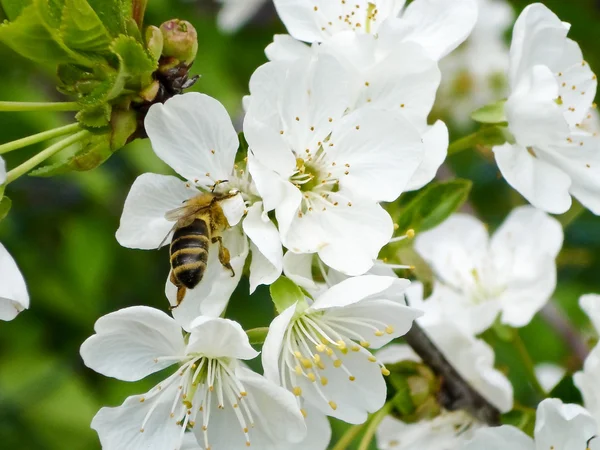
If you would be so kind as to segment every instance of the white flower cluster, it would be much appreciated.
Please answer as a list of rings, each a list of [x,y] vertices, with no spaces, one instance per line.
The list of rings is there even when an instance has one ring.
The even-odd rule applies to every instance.
[[[100,318],[80,351],[86,365],[100,374],[131,382],[168,369],[166,378],[145,394],[130,396],[121,406],[102,408],[91,422],[106,450],[239,450],[249,447],[265,450],[326,450],[332,435],[327,416],[360,425],[387,403],[390,367],[407,361],[418,366],[424,362],[409,347],[389,342],[406,334],[416,320],[465,381],[502,414],[513,409],[513,386],[495,366],[495,353],[480,335],[493,327],[519,328],[527,325],[549,300],[557,286],[556,259],[564,239],[560,223],[546,213],[565,213],[573,196],[595,213],[600,213],[600,141],[587,126],[597,83],[577,44],[566,37],[569,28],[541,3],[528,6],[516,21],[509,58],[495,57],[503,52],[498,36],[513,16],[498,1],[452,0],[301,0],[273,0],[290,35],[278,35],[265,51],[270,61],[254,72],[244,104],[243,136],[238,135],[227,112],[217,100],[199,93],[183,94],[151,107],[144,121],[154,152],[180,176],[143,174],[132,184],[115,238],[124,247],[151,250],[170,244],[172,270],[164,287],[172,315],[144,306],[129,307]],[[448,151],[448,129],[443,122],[428,123],[441,80],[440,60],[461,45],[475,28],[475,34],[461,56],[476,67],[482,54],[488,55],[476,83],[506,68],[511,91],[504,106],[510,139],[493,150],[504,178],[534,206],[517,207],[491,236],[484,224],[470,215],[454,214],[442,224],[415,237],[414,249],[433,271],[433,293],[425,298],[423,284],[398,277],[393,270],[407,267],[379,259],[382,248],[413,235],[410,229],[395,237],[395,224],[385,205],[432,182]],[[546,449],[569,450],[598,448],[600,347],[595,348],[575,380],[585,399],[585,408],[549,398],[539,405],[534,441],[512,426],[491,428],[466,412],[441,409],[425,419],[408,423],[387,416],[377,429],[379,449],[412,450]],[[252,293],[261,285],[269,285],[277,313],[262,340],[262,376],[250,368],[259,353],[240,324],[225,317],[229,300],[245,273]],[[0,320],[10,320],[30,304],[27,289],[15,262],[0,244]],[[235,29],[241,16],[251,14],[261,1],[226,2],[221,25]],[[580,303],[600,328],[600,298],[587,296]],[[489,24],[495,32],[493,44],[477,37]],[[7,176],[0,158],[0,186]]]

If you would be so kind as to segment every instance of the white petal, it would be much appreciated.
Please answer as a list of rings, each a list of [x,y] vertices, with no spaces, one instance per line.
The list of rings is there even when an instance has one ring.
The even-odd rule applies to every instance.
[[[295,0],[275,0],[274,2],[279,16],[285,25],[288,32],[296,39],[310,43],[322,41],[326,34],[322,31],[315,13],[312,6],[306,2]]]
[[[250,271],[250,292],[253,293],[257,286],[261,284],[270,284],[276,280],[281,274],[283,267],[283,251],[279,233],[275,226],[265,214],[263,218],[263,210],[262,203],[258,202],[251,207],[243,223],[243,229],[245,233],[252,242],[252,259]]]
[[[248,360],[255,358],[259,354],[250,345],[248,336],[239,323],[228,319],[206,317],[201,315],[191,323],[191,331],[187,348],[187,354],[197,353],[210,358],[228,358]]]
[[[184,436],[182,446],[180,450],[202,450],[194,434],[190,432],[191,433],[185,433]]]
[[[1,156],[0,158],[0,185],[4,184],[6,180],[6,175],[7,175],[5,162]]]
[[[317,284],[314,282],[312,274],[312,263],[314,258],[314,254],[297,254],[290,251],[285,253],[283,260],[283,271],[286,277],[294,281],[297,285],[309,290],[313,290],[317,289]]]
[[[594,294],[588,294],[580,297],[579,302],[580,307],[584,310],[587,315],[592,323],[597,333],[600,334],[600,295]]]
[[[513,90],[505,105],[505,112],[509,125],[509,129],[515,137],[518,144],[525,147],[553,144],[565,141],[569,134],[569,127],[560,107],[555,101],[558,96],[558,81],[548,67],[542,66],[534,66],[531,70],[525,73],[523,78]]]
[[[244,367],[239,367],[236,371],[236,375],[248,390],[248,394],[252,397],[256,413],[260,414],[261,420],[265,427],[268,427],[273,442],[278,443],[286,442],[293,443],[300,443],[306,436],[306,424],[293,394],[263,377]]]
[[[550,363],[542,363],[535,366],[535,374],[540,384],[546,392],[551,392],[563,378],[566,373],[566,368]]]
[[[538,157],[531,155],[526,148],[518,145],[505,144],[493,149],[496,161],[503,176],[509,184],[528,200],[532,205],[547,212],[555,214],[561,214],[567,211],[571,205],[571,198],[569,192],[571,181],[570,177],[561,170]]]
[[[531,438],[517,428],[509,425],[505,425],[498,427],[483,428],[475,432],[475,436],[464,448],[464,450],[480,450],[484,448],[487,450],[535,450],[536,446]]]
[[[243,268],[249,252],[248,241],[239,228],[234,228],[223,233],[223,245],[230,251],[231,257],[230,263],[236,275],[232,277],[231,271],[222,266],[218,258],[218,244],[210,244],[208,264],[202,280],[194,289],[187,291],[183,302],[172,311],[173,316],[183,328],[189,331],[190,323],[197,317],[201,315],[215,317],[221,316],[231,296],[241,279]],[[166,295],[171,305],[176,306],[177,288],[167,279],[166,288]]]
[[[330,308],[343,307],[356,303],[366,298],[380,293],[385,291],[394,285],[401,291],[405,289],[410,283],[409,281],[395,278],[370,275],[365,275],[356,277],[350,278],[328,289],[327,291],[317,298],[311,307],[314,310],[321,310]]]
[[[318,252],[324,263],[338,271],[350,275],[361,275],[371,268],[382,247],[388,243],[393,233],[393,221],[387,212],[378,204],[362,201],[350,200],[341,192],[330,195],[330,201],[337,202],[337,206],[330,207],[323,211],[319,208],[294,220],[287,235],[282,234],[282,240],[285,246],[290,250],[297,253],[313,253]],[[356,236],[362,236],[357,241]]]
[[[147,394],[128,397],[121,406],[113,408],[102,408],[92,420],[91,428],[97,431],[103,449],[118,450],[163,450],[177,447],[181,434],[181,427],[175,424],[177,419],[170,419],[171,408],[178,388],[175,377],[180,377],[176,374],[168,380],[162,383],[160,392],[156,393],[157,387]],[[145,419],[149,411],[153,411],[146,422]],[[179,407],[176,413],[183,412]],[[176,417],[182,417],[178,413]]]
[[[169,243],[168,237],[175,223],[165,219],[165,213],[182,206],[183,202],[199,194],[198,190],[175,177],[147,173],[138,177],[133,184],[125,202],[119,228],[116,233],[117,240],[123,247],[145,249],[157,249],[161,244],[165,245]]]
[[[296,59],[306,57],[310,55],[311,49],[310,47],[288,35],[275,35],[273,42],[266,47],[265,54],[270,61],[292,61]]]
[[[327,378],[328,382],[325,386],[318,386],[323,392],[327,401],[317,394],[313,384],[302,376],[298,381],[298,385],[302,389],[303,395],[307,402],[325,414],[353,424],[363,423],[367,418],[369,413],[379,410],[385,402],[386,390],[385,382],[379,364],[367,360],[368,356],[360,352],[349,352],[344,355],[338,350],[334,350],[337,358],[341,359],[348,372],[356,379],[351,382],[346,371],[335,367],[329,360],[325,360],[325,369],[318,372],[319,376]],[[336,406],[335,410],[330,406],[329,401],[335,402]]]
[[[575,385],[581,392],[586,409],[593,415],[596,420],[600,419],[600,387],[598,384],[598,377],[600,373],[600,347],[596,346],[587,357],[585,361],[583,370],[574,374],[573,379]]]
[[[302,201],[302,194],[294,185],[274,171],[265,166],[256,158],[251,154],[249,154],[249,169],[257,188],[263,200],[263,205],[266,212],[275,210],[279,229],[281,235],[286,235]]]
[[[510,52],[511,57],[510,66],[510,80],[513,87],[524,77],[526,72],[536,65],[545,65],[558,72],[560,68],[556,67],[564,53],[566,42],[566,36],[570,26],[561,21],[554,13],[541,3],[535,3],[527,6],[520,15],[515,23]]]
[[[513,390],[510,381],[500,372],[494,368],[494,350],[482,340],[474,338],[471,334],[460,330],[452,321],[433,326],[428,326],[425,330],[430,337],[437,345],[462,376],[481,394],[493,404],[502,412],[507,412],[512,409],[513,401]]]
[[[440,166],[442,165],[446,158],[449,142],[449,135],[447,127],[444,122],[438,120],[433,126],[429,127],[423,135],[424,153],[424,158],[417,170],[410,180],[406,188],[407,191],[417,190],[423,187],[434,179]]]
[[[460,280],[471,277],[472,270],[478,266],[479,261],[483,260],[487,253],[488,243],[488,232],[482,223],[473,217],[463,214],[455,214],[434,229],[418,234],[415,240],[415,249],[432,267],[437,277],[447,283],[455,284]]]
[[[29,307],[29,296],[24,279],[16,263],[4,246],[0,242],[0,320],[7,321],[14,319],[20,312]]]
[[[242,219],[246,211],[245,203],[241,193],[231,198],[226,199],[219,202],[219,206],[221,207],[226,218],[229,226],[232,227],[236,226]]]
[[[133,381],[141,379],[152,373],[159,371],[177,362],[174,358],[185,356],[185,344],[183,340],[181,327],[170,317],[161,311],[148,307],[138,306],[123,309],[100,318],[95,325],[96,334],[87,339],[82,345],[80,351],[83,360],[86,365],[101,374],[126,381]],[[157,361],[157,358],[170,358],[165,361]]]
[[[263,4],[265,0],[220,0],[223,4],[218,16],[218,25],[221,30],[230,33],[237,31],[251,19],[259,10]]]
[[[384,298],[380,293],[381,298],[364,300],[349,306],[341,308],[335,308],[326,312],[325,317],[329,320],[337,320],[351,319],[353,323],[342,322],[342,325],[346,328],[361,336],[361,340],[369,342],[369,348],[377,349],[395,339],[407,333],[412,326],[415,319],[422,315],[421,311],[415,309]],[[380,336],[370,327],[365,324],[355,323],[364,320],[374,320],[381,325],[377,327],[379,332],[384,333]],[[369,325],[374,325],[373,321]]]
[[[421,360],[420,358],[411,347],[405,344],[391,344],[387,346],[376,352],[376,356],[379,361],[384,364],[393,364],[398,363],[404,361],[411,361],[420,362]]]
[[[227,180],[232,173],[235,156],[239,145],[238,137],[227,111],[218,101],[204,94],[192,92],[172,97],[163,104],[157,103],[150,108],[145,120],[145,128],[150,138],[155,153],[185,179],[211,187],[217,180]]]
[[[470,34],[477,20],[477,3],[473,0],[459,0],[450,2],[446,0],[417,0],[410,4],[406,9],[401,19],[402,25],[411,29],[405,39],[422,45],[429,56],[438,60],[450,53],[462,43]]]
[[[563,404],[559,399],[546,399],[540,403],[537,409],[535,432],[536,447],[540,449],[553,448],[560,450],[565,449],[587,448],[587,441],[598,433],[598,427],[596,422],[586,410],[579,405],[571,404]]]
[[[326,152],[327,158],[332,166],[335,161],[337,167],[347,167],[346,172],[340,171],[340,188],[373,201],[395,201],[403,191],[423,160],[424,148],[420,135],[416,128],[400,115],[395,115],[385,112],[366,108],[349,114],[336,124],[332,132],[329,147]]]
[[[307,435],[304,440],[297,444],[292,444],[285,448],[288,450],[326,450],[329,446],[332,434],[331,426],[326,415],[315,409],[309,407],[307,410],[307,415],[305,419],[307,430]]]
[[[286,309],[271,322],[268,333],[262,348],[262,363],[264,370],[265,377],[276,384],[281,384],[279,369],[279,360],[284,343],[283,341],[287,329],[291,321],[296,309],[296,303]]]

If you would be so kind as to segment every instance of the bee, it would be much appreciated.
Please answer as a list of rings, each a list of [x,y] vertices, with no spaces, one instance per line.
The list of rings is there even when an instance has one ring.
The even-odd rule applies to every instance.
[[[176,222],[172,230],[173,234],[170,246],[170,255],[171,271],[170,280],[177,288],[177,304],[171,308],[177,308],[184,299],[187,289],[193,289],[201,282],[207,266],[210,244],[219,243],[219,260],[224,268],[231,271],[234,278],[235,272],[230,263],[230,251],[223,245],[221,233],[228,228],[229,224],[220,205],[220,202],[238,195],[237,191],[221,194],[213,192],[203,193],[184,202],[184,206],[167,212],[164,217],[168,220]]]

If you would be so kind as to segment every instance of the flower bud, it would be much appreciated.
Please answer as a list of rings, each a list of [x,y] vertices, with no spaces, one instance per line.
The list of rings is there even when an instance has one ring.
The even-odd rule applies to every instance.
[[[154,59],[157,61],[159,60],[162,54],[163,50],[164,40],[162,32],[158,27],[154,26],[150,26],[146,28],[145,35],[146,45],[148,50]]]
[[[198,48],[197,32],[191,23],[183,20],[173,19],[163,23],[160,27],[164,40],[162,56],[174,58],[189,65],[193,62],[196,56]]]

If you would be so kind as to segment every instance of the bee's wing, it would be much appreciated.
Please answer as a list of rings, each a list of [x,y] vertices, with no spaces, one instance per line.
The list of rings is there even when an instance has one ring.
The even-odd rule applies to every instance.
[[[176,229],[178,225],[176,222],[173,226],[161,242],[157,248],[157,250],[160,250],[166,243],[168,239]]]

